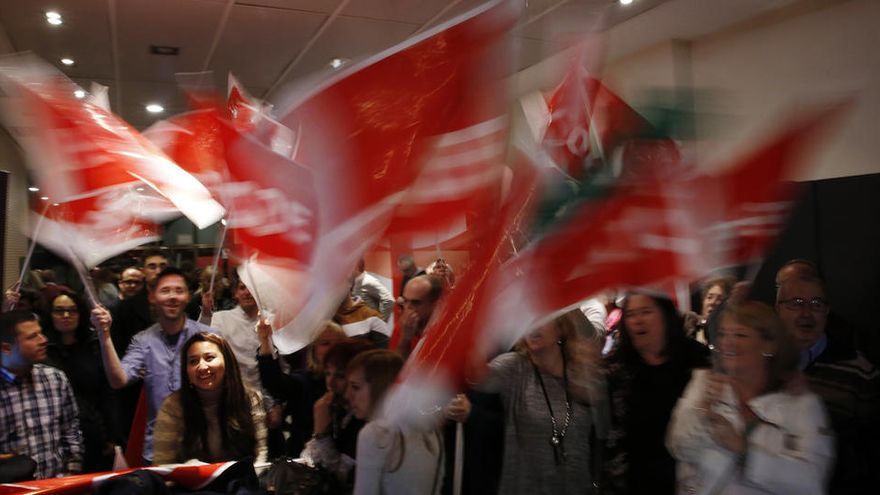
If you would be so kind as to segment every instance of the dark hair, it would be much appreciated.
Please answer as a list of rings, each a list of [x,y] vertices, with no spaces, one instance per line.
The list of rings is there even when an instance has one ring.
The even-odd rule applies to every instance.
[[[738,304],[728,305],[721,313],[722,320],[729,318],[742,325],[756,330],[764,340],[772,342],[775,347],[773,355],[767,357],[768,391],[779,390],[797,369],[800,361],[800,354],[792,335],[786,331],[782,322],[772,308],[764,303],[753,301],[745,301]]]
[[[324,368],[331,364],[338,370],[345,370],[353,358],[362,353],[376,349],[374,344],[368,340],[363,338],[344,338],[331,346],[325,355],[324,362]]]
[[[0,342],[12,345],[16,344],[17,334],[17,326],[21,323],[31,321],[38,321],[37,315],[28,310],[19,309],[21,310],[12,310],[2,314],[0,318]]]
[[[157,248],[153,248],[144,251],[140,259],[140,267],[143,267],[147,259],[151,257],[163,257],[167,262],[169,259],[167,253],[163,250]]]
[[[243,385],[237,360],[230,346],[221,336],[203,331],[192,336],[183,346],[181,358],[181,387],[179,391],[185,425],[182,443],[184,458],[203,458],[207,447],[207,424],[201,400],[189,379],[187,354],[191,346],[199,342],[206,342],[214,344],[219,348],[225,363],[225,368],[218,409],[222,451],[233,452],[237,459],[256,456],[256,429],[251,411],[251,392]]]
[[[162,279],[169,276],[177,275],[182,277],[188,290],[189,290],[189,279],[185,273],[185,272],[178,268],[173,266],[168,266],[159,273],[149,284],[149,291],[152,292],[154,291]]]
[[[398,353],[385,349],[374,349],[357,355],[349,362],[345,372],[347,376],[359,369],[363,370],[364,378],[370,389],[370,405],[372,411],[384,396],[397,377],[403,366],[403,359]]]
[[[48,339],[53,342],[60,342],[60,333],[54,328],[54,320],[52,316],[52,309],[54,306],[54,302],[58,297],[65,296],[69,297],[74,303],[78,311],[79,318],[75,332],[76,342],[85,342],[91,337],[92,333],[90,319],[90,310],[89,306],[81,296],[71,291],[63,291],[49,301],[49,305],[41,319],[41,326]]]
[[[662,315],[665,329],[665,337],[664,354],[668,360],[676,360],[682,352],[687,337],[683,327],[683,319],[672,301],[664,295],[642,291],[632,291],[625,297],[622,306],[625,315],[621,318],[619,343],[615,353],[618,358],[631,364],[641,363],[642,359],[634,347],[626,323],[626,310],[631,297],[639,295],[648,297],[657,305]]]

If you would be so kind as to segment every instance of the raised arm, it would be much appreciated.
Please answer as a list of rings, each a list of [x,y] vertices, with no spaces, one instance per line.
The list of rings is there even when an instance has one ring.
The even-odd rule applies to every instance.
[[[112,318],[109,311],[105,307],[98,305],[92,312],[92,322],[98,332],[98,340],[105,372],[108,381],[111,387],[115,389],[120,389],[127,385],[129,380],[115,349],[111,337],[110,329],[112,324]]]

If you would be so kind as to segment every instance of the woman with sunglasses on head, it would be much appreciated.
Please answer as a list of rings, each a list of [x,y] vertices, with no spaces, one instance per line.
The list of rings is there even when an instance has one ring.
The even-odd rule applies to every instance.
[[[154,464],[180,463],[194,458],[209,463],[250,458],[254,463],[265,462],[267,457],[265,414],[260,393],[246,387],[242,381],[237,361],[228,343],[220,336],[208,333],[199,333],[191,337],[183,346],[181,364],[181,387],[164,401],[158,413],[154,433]]]
[[[826,413],[820,399],[804,387],[798,375],[798,351],[794,341],[771,308],[761,303],[749,301],[726,308],[721,315],[715,370],[696,372],[675,409],[668,433],[667,445],[678,461],[678,488],[680,493],[745,494],[825,494],[828,469],[833,458],[833,439]]]
[[[49,301],[48,314],[43,317],[41,325],[49,341],[47,351],[47,363],[65,372],[73,389],[78,408],[80,425],[83,435],[84,445],[83,472],[93,472],[109,470],[112,466],[114,444],[121,444],[123,439],[115,420],[115,401],[104,372],[96,334],[90,323],[90,314],[87,304],[76,294],[65,291]]]

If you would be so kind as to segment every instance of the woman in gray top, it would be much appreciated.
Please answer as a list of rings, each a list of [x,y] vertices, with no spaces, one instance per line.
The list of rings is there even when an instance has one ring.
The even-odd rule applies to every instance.
[[[500,494],[589,494],[592,485],[590,439],[591,430],[595,427],[598,438],[604,438],[608,419],[604,382],[598,371],[599,349],[595,344],[581,337],[590,324],[579,310],[574,310],[562,315],[531,332],[517,344],[516,351],[498,356],[490,364],[487,379],[479,388],[484,391],[500,394],[505,412],[505,447]]]

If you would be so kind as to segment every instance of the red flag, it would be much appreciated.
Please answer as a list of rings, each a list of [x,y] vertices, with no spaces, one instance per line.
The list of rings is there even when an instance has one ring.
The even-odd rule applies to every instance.
[[[153,189],[173,203],[180,211],[201,228],[217,222],[223,210],[198,181],[175,164],[136,131],[120,119],[89,101],[74,97],[76,86],[57,71],[46,64],[24,58],[6,59],[0,67],[3,87],[10,97],[12,108],[6,116],[17,129],[18,138],[27,152],[29,160],[43,190],[53,202],[64,202],[98,195],[109,189],[132,184],[139,184]]]
[[[93,493],[96,488],[109,479],[135,471],[137,469],[129,469],[123,471],[115,472],[93,473],[41,480],[4,484],[0,484],[0,495],[76,495]],[[199,490],[208,485],[236,463],[232,461],[212,464],[180,464],[156,466],[141,468],[158,474],[167,481],[190,490]]]
[[[507,333],[502,342],[509,345],[529,329],[608,287],[645,286],[676,279],[695,280],[716,267],[746,261],[742,256],[759,254],[786,220],[780,209],[792,199],[793,188],[781,181],[803,163],[800,154],[819,125],[827,122],[827,113],[818,113],[782,131],[765,145],[721,174],[697,174],[682,168],[657,166],[656,170],[669,170],[669,175],[647,174],[624,181],[608,199],[582,206],[565,225],[541,239],[502,269],[494,285],[496,300],[484,326]],[[735,229],[760,223],[764,229]]]
[[[483,142],[497,139],[495,121],[499,116],[496,94],[502,94],[499,73],[504,61],[502,39],[516,19],[508,2],[492,2],[361,63],[350,66],[309,93],[298,98],[280,120],[296,133],[295,161],[311,171],[319,215],[315,243],[303,289],[302,307],[290,309],[297,317],[292,324],[276,333],[275,345],[304,342],[322,319],[330,316],[347,288],[347,279],[360,256],[380,238],[423,169],[442,175],[448,181],[433,202],[432,215],[420,218],[425,225],[433,225],[432,216],[445,221],[447,227],[460,211],[461,202],[473,197],[472,191],[492,181],[492,146]],[[476,159],[459,161],[457,143],[483,154]],[[424,212],[425,201],[410,197],[409,210]],[[464,196],[448,187],[455,180],[459,184],[469,183]],[[400,230],[411,230],[413,223],[401,219]],[[451,154],[456,158],[442,161]]]

